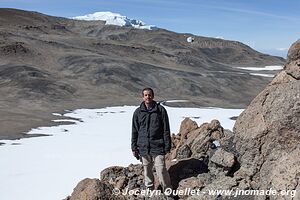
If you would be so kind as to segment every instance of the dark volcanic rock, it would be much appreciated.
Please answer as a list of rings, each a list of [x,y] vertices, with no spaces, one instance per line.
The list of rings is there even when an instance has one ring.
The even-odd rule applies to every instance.
[[[33,67],[27,66],[12,66],[8,65],[0,67],[0,83],[2,87],[8,87],[15,88],[14,92],[18,93],[14,96],[28,99],[43,98],[47,98],[47,100],[57,100],[65,98],[70,98],[74,92],[75,93],[76,89],[69,85],[61,81],[58,81],[56,77],[54,77],[51,73],[43,71]]]
[[[169,170],[168,170],[170,175],[172,184],[174,189],[178,187],[179,182],[184,179],[197,176],[199,174],[206,173],[208,172],[208,168],[205,162],[202,160],[197,159],[193,158],[190,158],[186,159],[182,159],[173,163],[172,164],[169,168]]]
[[[187,145],[184,145],[180,146],[177,150],[175,159],[176,157],[176,159],[180,159],[189,158],[192,154],[192,152],[189,146]]]
[[[1,46],[0,47],[0,54],[7,55],[5,56],[9,55],[13,55],[13,56],[22,54],[26,55],[24,54],[29,54],[30,52],[30,50],[24,46],[24,43],[20,42],[16,42],[13,44],[9,44]]]

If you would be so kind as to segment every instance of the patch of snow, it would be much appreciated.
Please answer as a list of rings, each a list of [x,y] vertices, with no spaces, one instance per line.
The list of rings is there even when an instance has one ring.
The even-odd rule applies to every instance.
[[[68,122],[77,123],[78,121],[79,120],[67,119],[58,119],[54,120],[51,121],[55,122]]]
[[[52,115],[57,116],[62,116],[62,114],[58,113],[52,113]]]
[[[250,75],[258,76],[267,77],[274,77],[274,75],[270,74],[266,74],[254,73],[250,73]]]
[[[224,37],[222,36],[217,36],[214,38],[219,39],[223,39],[224,41]]]
[[[278,70],[282,70],[283,68],[283,66],[267,66],[263,67],[237,67],[237,68],[246,70],[257,71],[269,71]]]
[[[163,102],[164,104],[164,102],[169,103],[175,103],[180,102],[178,103],[183,102],[190,102],[187,100],[168,100]]]
[[[216,140],[214,140],[213,143],[216,147],[219,147],[220,146],[220,142]]]

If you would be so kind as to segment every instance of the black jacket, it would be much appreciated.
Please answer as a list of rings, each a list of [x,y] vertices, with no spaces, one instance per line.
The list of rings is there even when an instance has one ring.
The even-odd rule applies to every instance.
[[[171,142],[169,122],[168,116],[167,112],[164,107],[154,101],[153,108],[148,111],[143,101],[140,106],[140,107],[136,109],[133,115],[132,124],[132,130],[131,147],[133,151],[138,149],[140,156],[151,155],[164,155],[171,150]]]

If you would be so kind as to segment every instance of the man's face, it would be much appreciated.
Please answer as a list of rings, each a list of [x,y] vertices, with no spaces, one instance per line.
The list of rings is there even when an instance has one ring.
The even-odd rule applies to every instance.
[[[143,99],[146,104],[151,104],[153,102],[153,98],[154,98],[151,92],[151,91],[146,90],[144,91],[143,92]]]

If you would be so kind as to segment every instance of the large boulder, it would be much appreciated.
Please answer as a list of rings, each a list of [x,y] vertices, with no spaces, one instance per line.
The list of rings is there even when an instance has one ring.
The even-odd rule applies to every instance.
[[[239,168],[239,164],[236,159],[237,152],[235,150],[233,146],[233,133],[228,130],[224,130],[218,120],[213,120],[209,123],[204,123],[199,127],[195,125],[197,123],[187,118],[182,121],[181,126],[180,133],[172,136],[173,147],[171,153],[172,157],[167,156],[167,164],[171,178],[173,188],[179,191],[199,190],[201,194],[200,199],[207,199],[209,195],[203,195],[202,192],[206,193],[208,188],[211,188],[218,184],[218,188],[231,189],[239,184],[239,180],[232,177],[235,171]],[[193,194],[191,193],[178,194],[179,198],[182,199],[190,198]],[[210,197],[214,198],[219,195]],[[232,182],[234,184],[227,185]],[[195,198],[199,198],[196,194]]]
[[[225,136],[223,128],[218,120],[213,120],[209,123],[203,123],[199,128],[196,122],[188,118],[186,118],[182,121],[180,131],[178,135],[172,135],[172,148],[170,156],[167,154],[167,160],[191,158],[189,157],[198,158],[205,157],[210,149],[214,145],[213,141],[218,141]]]
[[[267,189],[272,188],[278,191],[300,189],[299,179],[300,175],[300,116],[300,39],[289,49],[288,61],[284,68],[273,80],[251,103],[248,107],[238,118],[234,127],[234,131],[235,135],[234,140],[236,151],[239,153],[238,160],[241,166],[239,170],[235,173],[235,176],[242,178],[248,182],[253,189]]]
[[[182,141],[183,141],[188,138],[188,133],[189,133],[194,130],[198,128],[198,127],[197,123],[189,118],[185,118],[182,122],[180,128],[178,136],[179,134],[180,136]]]
[[[92,179],[86,178],[78,183],[76,187],[75,187],[71,196],[68,197],[64,200],[110,200],[125,199],[120,196],[118,197],[112,194],[113,190],[113,186],[106,182],[102,181],[98,179]]]
[[[218,148],[210,158],[208,167],[211,174],[213,174],[216,176],[220,176],[221,174],[228,175],[234,170],[234,167],[237,162],[236,163],[236,158],[234,154],[230,152],[228,152],[221,148]]]

